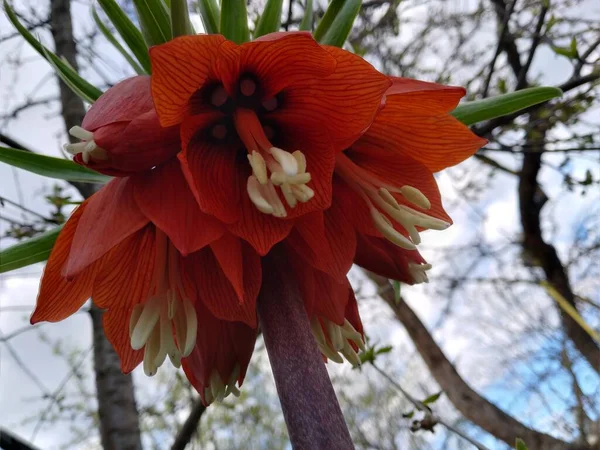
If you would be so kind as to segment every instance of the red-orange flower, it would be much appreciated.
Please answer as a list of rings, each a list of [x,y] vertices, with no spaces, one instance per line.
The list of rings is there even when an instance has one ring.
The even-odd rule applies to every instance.
[[[72,131],[85,142],[69,146],[78,162],[109,174],[127,176],[112,181],[78,208],[61,233],[47,265],[32,322],[61,320],[76,311],[90,295],[98,306],[106,309],[105,329],[128,372],[143,360],[146,373],[153,374],[168,355],[175,366],[181,365],[206,404],[238,391],[252,352],[257,325],[256,302],[264,278],[273,275],[263,257],[278,243],[300,290],[317,344],[325,358],[358,364],[364,336],[354,295],[346,276],[353,262],[378,274],[411,284],[427,281],[428,265],[416,250],[422,229],[444,229],[452,222],[444,210],[433,172],[468,158],[484,142],[448,114],[464,94],[464,89],[383,76],[358,56],[336,48],[320,46],[307,33],[278,33],[239,46],[219,36],[187,36],[151,49],[153,72],[150,89],[156,110],[151,103],[148,77],[136,77],[112,87],[90,110],[82,127]]]
[[[335,163],[335,154],[350,144],[369,126],[380,107],[383,94],[392,83],[361,58],[348,52],[321,47],[308,33],[276,33],[239,46],[216,35],[186,36],[151,49],[152,73],[152,92],[160,121],[163,126],[181,125],[182,152],[180,156],[182,167],[202,211],[221,220],[232,233],[247,241],[263,256],[273,245],[285,238],[292,228],[295,219],[313,211],[328,209],[331,204],[331,181]]]

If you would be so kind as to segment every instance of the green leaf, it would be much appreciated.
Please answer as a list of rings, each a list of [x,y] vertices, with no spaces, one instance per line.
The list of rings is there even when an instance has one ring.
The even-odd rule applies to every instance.
[[[315,39],[320,42],[322,37],[324,37],[327,32],[338,14],[342,8],[344,4],[345,0],[331,0],[328,7],[320,21],[313,35]]]
[[[140,23],[142,34],[148,46],[159,45],[169,41],[172,37],[171,23],[168,10],[165,4],[162,0],[133,0]]]
[[[189,13],[187,4],[187,0],[172,0],[170,7],[171,13],[171,25],[173,37],[195,34],[189,19]]]
[[[394,300],[396,304],[398,304],[400,300],[401,296],[401,285],[399,281],[394,280],[393,279],[392,284],[394,291]]]
[[[429,396],[420,403],[422,403],[426,405],[434,403],[439,399],[442,393],[442,391],[441,391],[437,393]]]
[[[402,417],[408,419],[412,418],[414,416],[415,412],[413,409],[412,411],[405,413],[402,414]]]
[[[220,10],[216,0],[198,0],[197,4],[198,6],[198,11],[201,17],[206,33],[211,34],[219,34],[220,14]]]
[[[306,5],[303,18],[299,28],[302,31],[312,31],[313,25],[313,0],[306,0]]]
[[[377,355],[389,353],[393,350],[393,346],[386,346],[376,349],[375,350],[375,355]]]
[[[519,438],[517,438],[516,441],[515,449],[518,450],[529,450],[527,446],[523,440]]]
[[[472,125],[479,122],[507,115],[540,103],[544,102],[562,95],[562,91],[554,87],[534,87],[486,99],[464,103],[458,106],[451,114],[466,125]]]
[[[254,37],[255,39],[259,37],[279,30],[281,19],[283,0],[268,0],[254,32]]]
[[[246,5],[246,0],[222,0],[221,3],[220,32],[227,38],[239,44],[249,41],[250,37],[248,27],[248,21]]]
[[[71,66],[41,44],[19,21],[14,11],[10,6],[7,0],[4,0],[4,8],[9,19],[18,31],[32,47],[54,67],[58,75],[76,94],[89,103],[93,103],[103,92],[82,78]]]
[[[6,147],[0,147],[0,161],[13,166],[44,176],[68,181],[94,183],[107,183],[111,178],[67,160],[38,154]]]
[[[148,47],[145,42],[142,34],[116,2],[115,0],[98,0],[98,2],[117,31],[123,40],[129,48],[137,60],[147,73],[151,73],[151,66],[148,51]]]
[[[322,44],[342,47],[351,30],[357,15],[360,9],[362,1],[360,0],[346,0],[342,8],[336,16],[330,27],[325,34],[319,41]]]
[[[98,15],[95,5],[92,5],[92,17],[99,29],[108,41],[119,51],[132,67],[139,75],[148,74],[129,53],[121,44],[115,37],[112,32],[108,28],[102,21]]]
[[[63,226],[60,226],[35,237],[14,245],[0,252],[0,273],[6,272],[47,260],[54,244]]]

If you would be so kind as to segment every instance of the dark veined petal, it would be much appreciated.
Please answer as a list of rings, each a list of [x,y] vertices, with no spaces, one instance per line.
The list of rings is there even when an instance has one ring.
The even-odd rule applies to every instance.
[[[129,237],[109,252],[103,259],[104,263],[100,272],[96,278],[93,290],[93,301],[98,307],[108,310],[104,313],[103,320],[105,334],[119,356],[122,372],[129,373],[143,360],[143,350],[133,350],[131,346],[129,330],[132,311],[135,305],[143,303],[147,300],[151,284],[155,261],[155,228],[149,225]]]
[[[272,114],[280,122],[302,129],[318,128],[325,130],[330,140],[339,151],[347,147],[359,137],[370,125],[380,109],[385,92],[391,85],[390,79],[379,72],[362,58],[349,52],[333,47],[325,48],[337,61],[336,69],[331,75],[316,82],[295,83],[285,90],[281,109]]]
[[[367,132],[364,137],[379,147],[402,154],[424,164],[430,171],[435,172],[459,163],[467,158],[488,141],[475,135],[464,125],[447,113],[455,107],[464,93],[464,89],[397,78],[393,87],[388,91],[385,106]]]
[[[189,100],[193,93],[202,88],[204,84],[214,72],[221,45],[226,41],[222,35],[195,35],[180,37],[150,49],[150,55],[152,66],[151,84],[154,103],[161,123],[164,127],[179,124],[189,112]]]
[[[135,201],[142,212],[147,217],[158,227],[165,232],[175,246],[184,256],[202,248],[219,238],[224,233],[224,227],[217,219],[201,212],[197,203],[184,177],[178,160],[174,159],[165,165],[139,175],[132,179]]]
[[[71,279],[92,263],[100,258],[124,239],[148,223],[148,218],[140,211],[133,197],[133,188],[129,178],[116,178],[87,200],[87,203],[74,235],[72,248],[63,271],[64,276]]]

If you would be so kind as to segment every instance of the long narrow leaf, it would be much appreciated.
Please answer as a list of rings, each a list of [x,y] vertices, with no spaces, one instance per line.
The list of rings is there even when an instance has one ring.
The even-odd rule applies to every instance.
[[[344,5],[345,0],[332,0],[329,5],[323,16],[319,22],[317,27],[313,35],[315,39],[320,42],[321,38],[326,34],[336,17]]]
[[[192,28],[189,18],[189,14],[187,0],[172,0],[170,5],[172,36],[175,37],[194,34]]]
[[[158,45],[169,41],[172,37],[171,23],[168,10],[163,0],[133,0],[138,16],[143,36],[148,46]]]
[[[562,91],[554,87],[534,87],[486,99],[464,103],[458,106],[451,114],[466,125],[472,125],[479,122],[507,115],[540,103],[544,102],[562,95]]]
[[[14,11],[10,6],[7,0],[4,0],[4,8],[9,19],[18,31],[32,47],[54,67],[61,78],[75,93],[88,102],[93,103],[103,92],[91,84],[84,79],[67,63],[62,60],[37,40],[19,21]]]
[[[111,178],[67,160],[38,154],[6,147],[0,147],[0,162],[8,164],[43,176],[70,181],[94,183],[107,183]]]
[[[198,0],[197,4],[198,6],[198,11],[201,17],[204,27],[206,33],[211,34],[218,34],[220,29],[219,30],[220,20],[220,10],[219,6],[215,0]]]
[[[281,19],[283,0],[268,0],[254,32],[254,39],[272,32],[278,31],[281,23]]]
[[[250,37],[248,27],[248,20],[246,4],[246,0],[221,0],[221,11],[220,32],[227,38],[239,44],[249,41]]]
[[[58,236],[62,228],[62,225],[51,230],[32,238],[14,245],[0,252],[0,273],[6,272],[47,260]]]
[[[92,17],[99,29],[108,41],[119,51],[132,67],[138,74],[142,75],[147,73],[138,63],[135,59],[121,44],[115,37],[109,28],[103,23],[98,14],[95,5],[92,8]]]
[[[319,39],[320,43],[333,46],[342,47],[351,30],[357,15],[360,10],[361,4],[361,0],[346,0],[343,6],[336,16],[332,23],[323,37]]]
[[[313,25],[313,0],[306,0],[306,5],[304,13],[304,16],[300,25],[300,30],[305,31],[312,31]]]
[[[98,0],[98,2],[108,17],[123,40],[129,48],[137,60],[147,73],[151,73],[151,65],[148,51],[148,47],[145,42],[142,34],[116,2],[115,0]]]

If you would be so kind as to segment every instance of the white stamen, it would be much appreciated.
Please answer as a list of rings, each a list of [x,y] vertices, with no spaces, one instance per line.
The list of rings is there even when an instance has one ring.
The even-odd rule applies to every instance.
[[[270,152],[276,161],[280,164],[283,171],[286,175],[290,176],[297,175],[299,167],[297,159],[290,153],[276,147],[271,147]]]
[[[408,185],[400,187],[400,192],[408,201],[421,208],[426,209],[431,209],[431,204],[428,198],[418,189]]]
[[[143,309],[131,334],[131,347],[135,350],[141,350],[147,342],[160,316],[160,297],[156,296],[152,296],[143,307]]]
[[[253,171],[253,175],[257,178],[258,182],[263,185],[267,184],[269,179],[267,174],[267,170],[266,163],[264,159],[260,153],[253,151],[252,154],[247,155],[250,164]]]
[[[82,140],[89,141],[93,140],[95,138],[94,137],[93,133],[79,126],[74,126],[69,130],[69,134],[72,136]]]
[[[354,366],[360,365],[360,359],[357,353],[352,346],[353,342],[362,352],[365,348],[364,341],[362,336],[350,323],[347,319],[341,327],[323,318],[320,320],[315,317],[311,321],[311,330],[319,349],[324,356],[333,361],[339,363],[343,362],[342,355]],[[325,336],[324,330],[326,328],[329,342]],[[320,325],[322,320],[324,326]]]
[[[378,211],[372,207],[371,213],[374,223],[377,229],[389,240],[393,243],[400,247],[408,250],[412,250],[416,249],[415,244],[395,230],[392,225],[390,221],[382,214]]]
[[[414,280],[414,284],[428,283],[429,281],[426,271],[430,270],[433,266],[430,264],[423,264],[409,263],[408,266],[409,271]]]
[[[292,153],[292,154],[295,159],[296,159],[298,166],[298,173],[305,173],[307,165],[306,164],[306,157],[301,151],[297,150]]]
[[[247,190],[249,197],[252,202],[257,208],[260,211],[266,214],[273,214],[274,209],[269,203],[263,196],[260,189],[260,184],[255,176],[249,176],[247,183]]]

